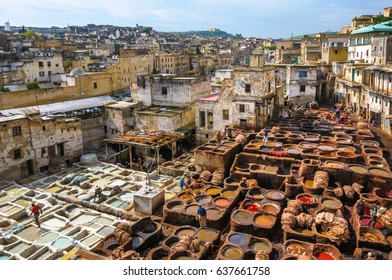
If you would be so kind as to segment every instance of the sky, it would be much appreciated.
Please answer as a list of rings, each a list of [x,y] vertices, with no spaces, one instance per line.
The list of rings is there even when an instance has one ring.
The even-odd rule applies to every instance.
[[[271,38],[285,38],[298,35],[329,31],[338,31],[344,26],[348,25],[353,17],[361,15],[375,15],[383,12],[383,8],[392,6],[391,1],[375,0],[239,0],[137,0],[65,0],[0,0],[0,26],[9,19],[12,26],[23,26],[48,27],[53,26],[64,27],[68,25],[105,24],[124,26],[137,26],[135,25],[151,26],[158,31],[174,31],[207,30],[211,28],[218,28],[233,34],[240,33],[246,37]]]

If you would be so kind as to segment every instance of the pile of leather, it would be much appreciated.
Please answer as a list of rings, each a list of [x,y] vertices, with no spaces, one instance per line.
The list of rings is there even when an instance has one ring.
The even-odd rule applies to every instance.
[[[223,171],[218,170],[216,171],[212,174],[211,183],[214,185],[223,185],[224,181],[224,175]]]

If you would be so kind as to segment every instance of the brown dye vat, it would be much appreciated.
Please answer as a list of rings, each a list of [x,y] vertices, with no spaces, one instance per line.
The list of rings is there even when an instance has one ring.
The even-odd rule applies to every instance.
[[[376,141],[367,140],[364,140],[360,141],[360,144],[365,147],[370,147],[377,148],[379,147],[379,143]]]
[[[387,177],[391,176],[391,173],[384,169],[380,168],[369,168],[369,173],[376,176]]]
[[[284,144],[283,147],[285,149],[291,149],[294,148],[292,149],[298,148],[298,146],[294,144]]]
[[[321,199],[321,204],[327,209],[333,211],[335,211],[339,209],[342,209],[343,205],[339,200],[331,197],[324,197],[322,198]]]
[[[215,187],[211,187],[206,189],[206,194],[213,196],[215,196],[219,195],[221,190],[219,189],[221,188]]]
[[[193,199],[194,197],[192,194],[188,193],[183,193],[178,196],[181,200],[185,201]]]
[[[188,214],[193,215],[197,215],[197,211],[199,207],[198,208],[198,204],[192,204],[190,205],[185,208],[185,212]]]
[[[284,249],[287,254],[295,256],[309,256],[309,257],[313,255],[313,244],[308,243],[295,240],[289,240],[285,242]]]
[[[364,201],[369,203],[373,203],[377,202],[377,198],[375,194],[369,193],[362,193],[360,196]]]
[[[210,208],[206,210],[207,212],[207,219],[212,220],[216,220],[220,219],[222,215],[222,211],[216,208]]]
[[[171,201],[166,204],[167,209],[169,209],[173,211],[182,211],[183,207],[183,203],[180,201]]]
[[[352,171],[359,174],[367,174],[368,172],[367,168],[363,166],[359,165],[351,165],[350,164],[349,169]]]
[[[261,209],[268,213],[273,213],[271,214],[277,215],[280,211],[280,206],[273,203],[263,203],[261,207]]]
[[[260,164],[251,164],[249,168],[250,171],[258,172],[262,172],[260,171],[264,170],[265,166]]]
[[[230,205],[230,200],[226,198],[220,197],[218,197],[214,199],[213,202],[214,205],[219,207],[226,208]]]
[[[304,137],[304,139],[302,140],[309,142],[315,143],[320,141],[320,138],[318,137]]]
[[[236,222],[241,225],[251,225],[253,222],[253,213],[247,211],[241,210],[235,210],[237,211],[233,212],[232,219]]]
[[[371,160],[368,162],[368,166],[369,165],[373,167],[387,168],[388,167],[387,164],[382,161]]]
[[[172,254],[174,255],[170,256],[171,261],[172,260],[193,260],[192,256],[189,252],[185,252],[185,251],[183,252],[176,252]]]
[[[210,203],[212,199],[211,196],[207,195],[199,195],[201,196],[196,196],[195,199],[196,203],[204,205],[206,205]]]
[[[270,199],[268,200],[276,201],[282,203],[285,201],[286,197],[284,193],[284,192],[277,190],[270,190],[265,193],[265,198]]]
[[[170,252],[166,249],[161,247],[158,247],[158,248],[151,249],[153,250],[149,253],[149,255],[148,259],[155,260],[167,260],[169,257]]]
[[[343,163],[336,161],[326,161],[324,164],[325,167],[337,168],[340,169],[347,168],[347,166]]]
[[[230,190],[226,190],[222,192],[222,196],[226,198],[234,198],[236,197],[238,193],[235,191]]]
[[[243,253],[240,247],[233,245],[226,244],[221,250],[221,254],[225,259],[232,260],[238,260],[242,259],[243,255]]]
[[[196,232],[196,230],[190,227],[180,227],[180,228],[176,230],[175,235],[176,235],[180,237],[184,235],[186,235],[192,237]]]
[[[214,243],[217,239],[219,236],[220,235],[216,232],[212,230],[208,229],[201,229],[197,232],[196,236],[197,236],[199,240],[206,242],[210,242]]]
[[[179,237],[175,236],[172,236],[168,238],[163,242],[163,246],[164,245],[170,248],[174,246],[179,241]]]
[[[299,143],[298,147],[302,149],[313,149],[317,148],[317,145],[312,143],[302,142],[303,143]]]
[[[266,228],[270,228],[274,226],[277,219],[272,216],[263,214],[256,214],[254,218],[254,224],[259,227]]]
[[[299,155],[303,152],[302,151],[301,149],[292,148],[288,148],[290,149],[286,149],[286,153],[293,155]]]
[[[264,199],[264,192],[259,188],[255,187],[255,188],[250,189],[248,193],[249,196],[257,200],[261,200]]]
[[[367,148],[363,149],[363,150],[366,155],[373,155],[382,156],[382,150],[379,148]]]
[[[356,152],[356,148],[355,147],[347,146],[339,146],[338,145],[337,150],[340,151],[351,153],[355,153]]]
[[[251,242],[249,244],[249,248],[256,253],[261,250],[267,252],[265,253],[270,254],[272,251],[273,247],[271,243],[268,239],[263,238],[257,239],[252,238]]]

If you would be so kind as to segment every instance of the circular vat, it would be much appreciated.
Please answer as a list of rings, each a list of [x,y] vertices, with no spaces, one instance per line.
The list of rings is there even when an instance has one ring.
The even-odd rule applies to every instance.
[[[227,244],[223,246],[221,250],[221,254],[225,259],[232,260],[241,260],[243,256],[243,253],[240,247],[233,245],[229,245]]]

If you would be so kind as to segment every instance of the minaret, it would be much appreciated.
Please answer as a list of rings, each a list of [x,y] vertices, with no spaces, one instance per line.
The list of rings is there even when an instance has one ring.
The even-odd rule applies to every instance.
[[[11,31],[11,28],[9,20],[6,22],[5,23],[5,31]]]

